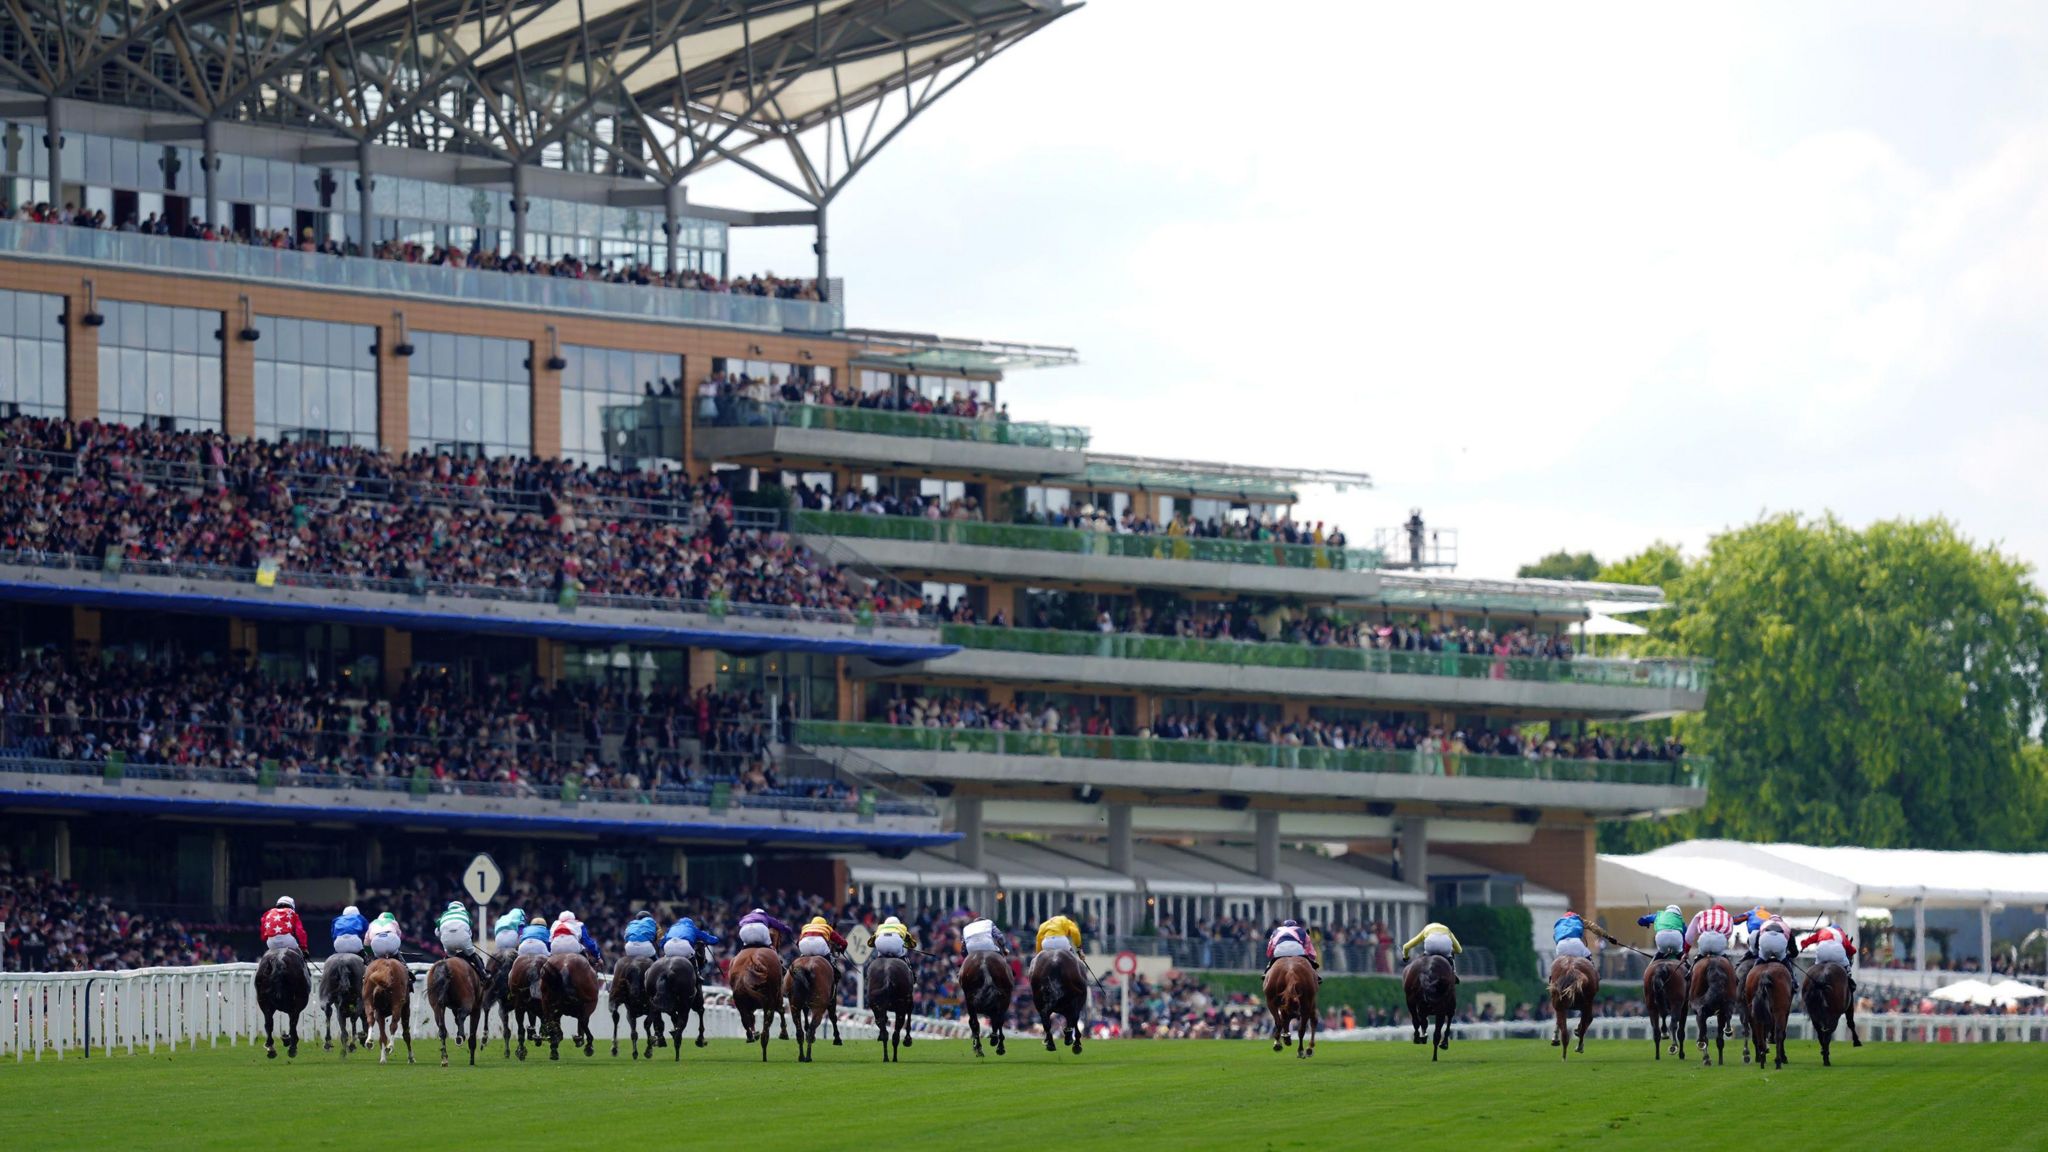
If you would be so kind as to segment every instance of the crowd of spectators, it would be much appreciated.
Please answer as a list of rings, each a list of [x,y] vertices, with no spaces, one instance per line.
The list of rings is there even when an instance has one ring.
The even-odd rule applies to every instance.
[[[258,781],[266,764],[274,765],[276,783],[406,786],[417,780],[436,792],[505,791],[537,795],[573,779],[584,792],[651,800],[692,800],[721,782],[738,804],[795,800],[852,806],[855,797],[844,781],[819,777],[783,778],[776,755],[781,740],[762,695],[662,687],[631,694],[599,683],[463,686],[444,673],[413,670],[389,696],[372,684],[269,678],[243,653],[222,661],[104,659],[69,661],[47,651],[0,670],[0,756],[197,770],[241,781]]]
[[[0,850],[0,944],[4,944],[4,971],[37,971],[121,970],[155,966],[178,966],[235,961],[237,957],[226,926],[192,923],[173,917],[155,917],[117,907],[114,901],[82,891],[76,883],[57,881],[45,872],[19,872]]]
[[[397,457],[373,449],[238,441],[216,433],[139,430],[109,424],[16,417],[0,427],[0,550],[103,558],[113,549],[124,559],[251,569],[275,561],[288,584],[295,572],[348,581],[433,582],[475,594],[560,595],[566,587],[587,594],[762,606],[850,616],[864,609],[896,614],[911,606],[900,598],[878,597],[838,567],[779,531],[737,528],[730,495],[715,477],[699,482],[678,473],[620,473],[557,461],[467,460],[423,451]]]
[[[833,381],[827,373],[807,376],[795,371],[786,376],[772,372],[764,376],[720,370],[707,375],[698,385],[698,418],[707,423],[746,423],[751,412],[773,403],[889,412],[1002,422],[1009,421],[1007,405],[993,404],[965,390],[935,398],[900,382],[871,391]],[[807,487],[797,494],[812,508],[821,509],[830,506],[829,493]]]
[[[773,273],[727,278],[689,269],[664,273],[636,260],[593,261],[571,254],[550,258],[512,253],[502,254],[454,245],[432,245],[393,239],[374,246],[373,258],[390,262],[492,271],[510,275],[527,275],[816,302],[825,299],[815,279],[777,277]],[[60,210],[45,202],[14,208],[0,201],[0,219],[161,236],[332,256],[360,256],[358,245],[333,238],[318,242],[311,228],[303,228],[296,236],[288,229],[255,229],[245,232],[190,217],[181,227],[168,217],[154,212],[141,219],[130,217],[111,222],[103,208],[82,210],[68,202]]]

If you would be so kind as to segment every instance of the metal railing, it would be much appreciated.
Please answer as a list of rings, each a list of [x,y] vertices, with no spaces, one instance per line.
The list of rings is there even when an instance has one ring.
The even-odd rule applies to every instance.
[[[0,221],[0,251],[31,258],[103,265],[130,271],[158,271],[277,283],[291,287],[417,297],[439,303],[455,302],[598,314],[608,319],[632,319],[795,332],[832,332],[845,327],[842,304],[554,277],[299,252],[295,250],[14,221]]]
[[[795,742],[810,748],[840,746],[869,749],[1089,759],[1169,764],[1208,765],[1414,776],[1431,776],[1706,788],[1710,765],[1705,759],[1657,760],[1587,760],[1373,749],[1345,749],[1238,742],[1218,742],[1122,736],[1069,735],[983,729],[913,727],[887,724],[801,721],[796,725]]]
[[[763,401],[739,397],[726,397],[715,400],[716,412],[706,424],[719,427],[770,426],[1073,451],[1086,449],[1091,435],[1085,428],[1037,422],[1019,422],[993,416],[973,418],[880,409],[819,405],[806,402]]]
[[[1382,567],[1382,554],[1364,549],[1292,544],[1271,540],[1248,540],[1156,534],[1144,535],[1100,532],[1022,524],[1002,524],[980,521],[801,510],[792,513],[792,530],[806,534],[1162,560],[1194,561],[1307,569],[1366,571]]]
[[[1580,684],[1706,692],[1712,662],[1705,660],[1605,660],[1582,657],[1553,659],[1475,654],[1202,639],[1161,636],[948,624],[941,627],[943,642],[970,649],[1095,658],[1219,664],[1385,674]]]

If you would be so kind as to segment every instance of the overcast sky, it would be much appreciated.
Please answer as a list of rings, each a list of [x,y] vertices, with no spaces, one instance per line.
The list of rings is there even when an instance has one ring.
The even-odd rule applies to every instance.
[[[1464,574],[1498,575],[1559,546],[1617,557],[1663,537],[1696,552],[1711,533],[1775,510],[1834,511],[1851,521],[1942,514],[2041,567],[2048,548],[2048,5],[2028,4],[1487,5],[1095,0],[975,75],[889,147],[833,206],[833,273],[847,278],[850,323],[1077,346],[1082,367],[1013,375],[1005,393],[1016,417],[1085,424],[1105,451],[1370,471],[1372,493],[1308,492],[1306,507],[1362,539],[1419,505],[1432,522],[1460,529]],[[809,233],[734,234],[736,269],[807,267]],[[768,198],[715,177],[691,185],[693,199],[755,206]]]

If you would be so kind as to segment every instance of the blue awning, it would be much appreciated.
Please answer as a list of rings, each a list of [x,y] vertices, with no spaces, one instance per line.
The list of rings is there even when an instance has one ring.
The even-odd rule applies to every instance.
[[[824,848],[905,849],[940,846],[960,839],[956,833],[879,829],[816,828],[799,825],[761,825],[704,820],[623,820],[568,814],[470,813],[437,808],[429,804],[400,808],[205,799],[128,793],[103,794],[32,789],[0,789],[0,807],[116,812],[193,819],[245,819],[358,823],[513,833],[572,833],[631,839],[678,839],[735,846],[794,844]]]
[[[157,611],[254,619],[324,622],[432,631],[539,637],[590,645],[620,644],[706,648],[740,654],[791,652],[859,656],[887,664],[937,659],[960,650],[953,645],[839,637],[789,635],[698,627],[610,623],[569,614],[525,617],[475,616],[456,612],[383,608],[345,604],[315,604],[119,586],[91,587],[0,579],[0,599],[124,610]]]

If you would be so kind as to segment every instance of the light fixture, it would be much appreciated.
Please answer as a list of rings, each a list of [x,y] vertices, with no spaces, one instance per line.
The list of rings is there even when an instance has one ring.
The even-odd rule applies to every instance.
[[[550,343],[550,353],[546,361],[546,365],[549,370],[558,372],[564,370],[567,364],[566,359],[561,356],[557,328],[551,324],[547,329]]]
[[[402,312],[396,312],[392,313],[396,334],[392,349],[393,354],[402,358],[410,358],[416,350],[408,338],[405,318]]]
[[[242,325],[238,333],[239,340],[252,343],[260,339],[261,333],[254,326],[250,297],[245,294],[239,297],[242,315]]]
[[[88,279],[83,281],[83,286],[85,294],[85,309],[81,317],[81,321],[85,326],[96,328],[104,324],[106,318],[97,310],[95,289],[93,280]]]

